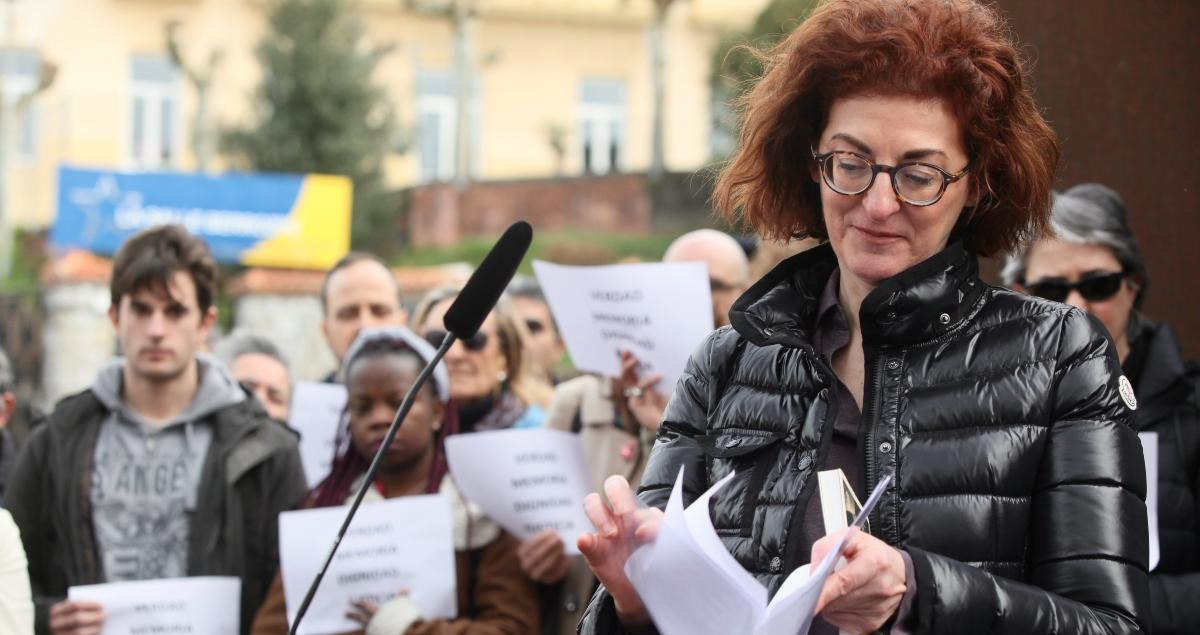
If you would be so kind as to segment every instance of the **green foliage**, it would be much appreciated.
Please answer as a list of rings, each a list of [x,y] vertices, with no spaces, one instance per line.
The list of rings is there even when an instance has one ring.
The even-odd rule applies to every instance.
[[[536,232],[530,249],[520,268],[523,273],[532,273],[531,263],[535,259],[578,265],[610,264],[623,259],[633,259],[649,262],[659,261],[667,247],[677,234],[656,233],[644,235],[607,234],[581,230],[568,230],[555,232]],[[494,237],[466,238],[451,247],[412,249],[393,260],[393,264],[420,266],[438,265],[454,262],[464,262],[477,266],[494,244]]]
[[[45,262],[45,254],[44,250],[45,236],[44,232],[31,232],[21,229],[15,229],[12,244],[13,249],[10,256],[12,260],[9,276],[5,279],[0,279],[0,293],[13,294],[36,294],[40,289],[39,271]]]
[[[716,103],[729,106],[749,89],[764,71],[762,55],[780,41],[805,19],[817,4],[817,0],[772,0],[760,13],[748,31],[726,35],[716,48],[711,66],[710,85]],[[732,108],[714,107],[714,125],[718,134],[732,141],[737,136],[738,120]]]
[[[384,157],[391,149],[395,126],[394,114],[385,90],[372,82],[372,75],[380,59],[390,51],[385,47],[371,47],[365,42],[362,22],[351,10],[347,0],[272,0],[268,7],[268,29],[255,50],[264,75],[256,92],[256,121],[247,127],[225,130],[222,150],[245,161],[251,169],[266,171],[341,174],[351,178],[355,187],[352,242],[357,246],[388,222],[393,210],[380,195]]]

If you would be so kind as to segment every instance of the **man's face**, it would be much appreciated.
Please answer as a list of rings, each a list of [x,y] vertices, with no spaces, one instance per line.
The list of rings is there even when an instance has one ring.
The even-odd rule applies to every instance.
[[[244,353],[233,360],[230,369],[235,379],[250,389],[272,419],[287,422],[290,410],[291,384],[287,369],[277,358],[261,353]]]
[[[359,261],[336,272],[329,278],[326,290],[325,316],[322,325],[322,330],[339,364],[362,327],[390,325],[405,325],[407,316],[399,301],[396,281],[390,271],[373,261]]]
[[[514,297],[512,303],[519,317],[525,325],[530,335],[528,347],[530,351],[533,363],[549,377],[554,367],[561,359],[565,349],[564,343],[556,329],[547,303],[536,298]]]
[[[125,357],[128,371],[145,380],[157,383],[166,383],[180,377],[194,361],[196,353],[206,339],[215,321],[217,313],[215,306],[202,313],[199,307],[194,282],[186,271],[176,271],[170,277],[166,291],[147,288],[138,290],[121,297],[118,305],[109,309],[109,316],[117,332],[122,352]]]

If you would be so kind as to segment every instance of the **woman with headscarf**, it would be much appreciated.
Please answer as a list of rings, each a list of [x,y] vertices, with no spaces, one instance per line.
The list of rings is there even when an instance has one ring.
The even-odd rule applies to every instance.
[[[397,595],[382,605],[363,600],[347,607],[347,617],[361,624],[366,634],[411,635],[524,635],[538,629],[537,597],[532,583],[520,570],[516,555],[517,539],[500,529],[477,506],[461,497],[448,474],[443,440],[455,432],[456,418],[449,398],[448,375],[439,364],[430,382],[418,393],[413,406],[385,455],[379,472],[367,492],[364,504],[410,495],[439,494],[450,499],[454,532],[458,618],[450,619],[426,619],[406,594]],[[401,327],[376,327],[363,329],[349,348],[340,371],[348,393],[346,413],[330,475],[315,488],[303,506],[311,508],[341,506],[353,500],[406,392],[435,353],[433,349],[409,330]],[[254,635],[281,635],[289,632],[281,576],[277,576],[253,623]]]

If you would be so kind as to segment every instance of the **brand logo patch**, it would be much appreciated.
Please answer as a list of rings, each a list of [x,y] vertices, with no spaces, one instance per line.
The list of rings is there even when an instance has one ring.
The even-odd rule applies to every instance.
[[[1137,400],[1131,382],[1123,374],[1119,379],[1119,394],[1124,402],[1130,410],[1137,410]]]

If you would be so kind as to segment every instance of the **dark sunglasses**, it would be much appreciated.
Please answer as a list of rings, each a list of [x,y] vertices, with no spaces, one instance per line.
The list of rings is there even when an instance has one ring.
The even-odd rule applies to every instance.
[[[480,331],[470,338],[460,341],[468,351],[475,352],[483,351],[488,341],[487,333]],[[425,332],[423,337],[435,348],[440,348],[448,335],[448,331],[435,329]]]
[[[1072,290],[1076,290],[1086,301],[1102,301],[1113,297],[1120,289],[1125,276],[1124,272],[1113,272],[1088,275],[1073,283],[1061,278],[1047,278],[1025,285],[1030,294],[1050,300],[1060,302],[1064,302]]]
[[[710,290],[713,292],[723,292],[731,290],[735,288],[735,285],[730,284],[712,277],[710,277]]]
[[[542,321],[537,319],[525,319],[524,323],[529,333],[535,335],[541,333],[546,327]]]

